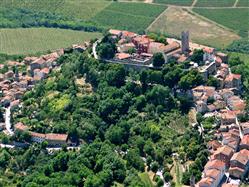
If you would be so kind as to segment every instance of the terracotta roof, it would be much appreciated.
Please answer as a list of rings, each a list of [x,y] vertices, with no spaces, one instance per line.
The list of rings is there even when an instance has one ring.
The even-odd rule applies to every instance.
[[[48,68],[44,68],[40,71],[46,74],[48,74],[50,71],[50,69]]]
[[[205,52],[208,53],[212,53],[216,50],[214,48],[206,47],[202,50]]]
[[[216,169],[223,168],[225,167],[225,163],[222,161],[215,159],[216,160],[212,160],[208,161],[206,165],[205,164],[205,169],[214,168]]]
[[[248,156],[243,154],[240,153],[242,152],[238,152],[236,153],[232,156],[231,161],[236,161],[244,165],[246,165],[248,162]]]
[[[45,137],[45,134],[34,132],[30,132],[30,133],[32,137],[36,137],[45,139],[46,135]]]
[[[249,135],[245,135],[242,139],[240,144],[242,145],[243,144],[249,145]]]
[[[219,178],[221,171],[217,169],[210,169],[205,172],[205,177],[209,177],[215,179],[213,180],[217,180]]]
[[[217,149],[219,150],[215,151],[214,155],[221,154],[223,154],[227,156],[231,156],[233,153],[233,149],[228,146],[224,145],[226,146],[223,146]]]
[[[119,35],[123,32],[120,30],[118,30],[110,29],[109,32],[110,34],[115,35]]]
[[[228,75],[225,80],[227,82],[233,81],[235,79],[241,79],[241,75],[239,74],[234,74],[232,73]]]
[[[213,148],[216,149],[220,147],[221,146],[221,142],[220,144],[217,140],[213,140],[208,142],[208,146]]]
[[[16,130],[24,131],[29,129],[28,128],[28,127],[23,124],[24,123],[18,122],[18,123],[14,125],[16,126],[14,126]]]
[[[232,171],[240,171],[238,172],[244,173],[245,170],[241,168],[237,167],[230,167],[229,169],[229,173]]]
[[[172,42],[172,43],[165,46],[164,48],[164,52],[167,53],[174,50],[179,48],[180,46],[181,45],[177,42]]]
[[[206,178],[202,178],[198,183],[198,186],[202,187],[203,186],[208,186],[206,185],[211,186],[213,184],[214,180],[213,179],[209,177],[204,177]]]
[[[245,149],[241,149],[243,150],[240,150],[240,153],[243,155],[247,156],[249,159],[249,150]]]
[[[48,140],[63,141],[66,141],[68,136],[67,134],[58,134],[50,133],[45,135],[47,136],[45,137],[47,141]]]
[[[220,57],[216,57],[216,62],[221,64],[222,63],[222,59]]]
[[[233,184],[229,184],[231,183],[227,184],[222,184],[222,187],[239,187],[239,185]]]
[[[122,31],[122,36],[127,37],[133,38],[134,37],[137,35],[136,33],[127,31]]]
[[[127,53],[117,53],[116,56],[117,59],[121,60],[126,59],[131,57],[131,55]]]

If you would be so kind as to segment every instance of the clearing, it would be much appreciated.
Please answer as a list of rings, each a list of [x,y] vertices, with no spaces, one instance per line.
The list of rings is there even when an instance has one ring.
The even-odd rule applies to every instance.
[[[101,37],[101,33],[94,33],[78,31],[66,30],[62,29],[42,28],[31,28],[27,29],[22,28],[18,29],[0,29],[0,53],[13,54],[32,54],[40,52],[45,52],[49,50],[52,50],[71,46],[72,44],[83,43],[84,41],[88,41],[95,38]]]
[[[220,48],[224,48],[228,45],[233,41],[240,38],[240,37],[232,32],[220,27],[213,23],[203,19],[195,15],[188,10],[176,7],[170,7],[147,29],[150,32],[168,34],[173,36],[180,37],[181,32],[184,30],[190,30],[190,37],[192,41],[202,44],[204,44]]]

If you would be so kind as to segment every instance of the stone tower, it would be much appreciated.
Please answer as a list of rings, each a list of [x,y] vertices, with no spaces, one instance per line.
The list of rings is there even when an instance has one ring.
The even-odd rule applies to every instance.
[[[189,51],[189,31],[183,31],[181,34],[181,41],[182,47],[181,45],[182,53],[190,52]]]

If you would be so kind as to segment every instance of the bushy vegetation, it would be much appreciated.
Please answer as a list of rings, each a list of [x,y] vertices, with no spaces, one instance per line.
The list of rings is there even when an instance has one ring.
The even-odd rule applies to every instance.
[[[239,8],[233,9],[235,8],[217,9],[202,9],[194,8],[193,10],[197,13],[210,19],[233,30],[243,37],[248,37],[249,24],[248,19],[248,13],[249,9],[245,8]]]
[[[127,70],[121,65],[100,62],[88,57],[88,54],[68,53],[59,58],[58,63],[62,65],[60,71],[53,72],[48,79],[37,85],[34,90],[28,92],[24,95],[22,111],[13,111],[14,122],[22,121],[36,132],[45,132],[68,133],[71,141],[78,141],[82,142],[80,151],[68,151],[64,149],[51,155],[45,148],[47,144],[35,145],[23,150],[1,150],[0,172],[4,173],[2,183],[5,187],[8,184],[23,186],[76,186],[110,186],[115,182],[121,183],[127,186],[146,186],[140,174],[145,171],[145,162],[149,169],[155,172],[159,169],[163,170],[165,179],[171,180],[172,178],[169,173],[168,165],[172,164],[172,153],[179,153],[181,161],[196,160],[196,155],[206,147],[204,142],[196,129],[188,127],[187,113],[192,104],[185,94],[186,85],[190,88],[200,83],[198,73],[194,71],[184,71],[185,64],[178,65],[174,62],[164,65],[162,71],[150,70],[145,70],[139,73],[132,70]],[[84,78],[87,84],[91,84],[91,92],[83,90],[84,84],[79,86],[76,80]],[[183,90],[179,96],[175,91],[177,88]],[[158,185],[162,183],[161,179],[157,179]]]
[[[200,7],[232,7],[234,4],[236,0],[198,0],[195,6]]]
[[[238,5],[237,3],[237,7],[249,7],[249,1],[247,0],[239,0]]]
[[[236,52],[249,54],[249,42],[247,38],[239,40],[233,42],[232,44],[228,46],[227,50],[231,52]]]

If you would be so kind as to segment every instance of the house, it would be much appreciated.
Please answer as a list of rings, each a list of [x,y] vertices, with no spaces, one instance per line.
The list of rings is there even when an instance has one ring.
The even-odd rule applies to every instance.
[[[152,42],[154,41],[147,36],[145,35],[140,35],[138,36],[137,36],[133,38],[132,37],[132,42],[135,46],[137,50],[137,52],[138,54],[143,53],[148,53],[149,46],[151,42]]]
[[[66,134],[60,134],[48,133],[50,134],[46,134],[45,139],[48,143],[48,144],[53,146],[66,144],[68,139],[68,135]]]
[[[123,53],[130,51],[128,50],[135,49],[135,45],[132,43],[126,43],[120,46],[119,45],[119,50],[122,54]]]
[[[237,116],[235,112],[233,111],[226,110],[222,110],[219,115],[221,122],[222,125],[227,125],[231,124],[236,123],[236,118]]]
[[[238,176],[239,172],[234,172],[238,169],[231,170],[234,171],[232,172],[235,176],[233,177],[239,178],[243,178],[243,175],[248,171],[249,165],[249,151],[247,150],[241,150],[241,151],[234,154],[230,161],[230,169],[236,168],[240,168],[244,170],[244,173],[239,175]],[[238,171],[242,171],[240,170],[238,170]]]
[[[208,61],[213,62],[215,59],[215,49],[214,48],[206,47],[203,49],[204,55],[203,56],[203,60],[204,62]]]
[[[109,32],[110,34],[119,38],[120,36],[121,38],[122,33],[122,32],[123,31],[119,30],[110,29]]]
[[[208,178],[207,177],[214,179],[213,180],[213,184],[214,186],[218,186],[223,178],[225,173],[223,169],[222,171],[220,170],[214,169],[210,169],[204,172],[204,177]]]
[[[221,62],[227,63],[228,61],[228,55],[224,53],[220,52],[217,52],[216,54],[216,58],[219,58],[223,61]]]
[[[31,132],[30,133],[31,137],[31,141],[39,143],[43,143],[41,142],[45,141],[46,135],[41,133]]]
[[[18,122],[18,123],[14,125],[14,129],[16,130],[23,131],[27,131],[28,129],[28,127],[22,123],[20,122]]]
[[[225,79],[224,83],[224,87],[227,88],[238,88],[236,89],[240,90],[242,86],[241,78],[241,75],[237,74],[230,73]]]
[[[133,32],[126,31],[122,31],[122,33],[121,38],[126,39],[128,41],[132,41],[133,38],[137,36],[137,34]]]
[[[127,53],[116,53],[115,58],[115,59],[119,60],[123,60],[131,58],[131,55]]]
[[[246,105],[245,101],[241,99],[239,98],[241,97],[235,96],[231,96],[227,101],[228,107],[232,110],[239,110],[243,111],[245,109]]]
[[[8,78],[6,79],[11,78],[14,76],[14,72],[13,71],[9,71],[4,74],[5,78]]]
[[[208,142],[207,145],[208,149],[212,152],[215,151],[222,146],[221,143],[220,143],[216,140],[212,140]]]
[[[209,177],[205,177],[203,178],[197,183],[197,187],[216,187],[215,184],[215,182],[213,178]]]
[[[215,151],[213,155],[214,159],[220,160],[224,162],[226,165],[226,167],[228,167],[230,163],[230,160],[234,152],[234,150],[228,146],[224,145],[226,146],[223,146],[219,148]]]
[[[249,150],[249,135],[245,135],[241,140],[240,145],[240,150],[245,149]]]
[[[196,108],[197,112],[202,113],[206,113],[204,112],[208,111],[207,103],[201,100],[198,100],[196,103]]]
[[[244,122],[246,123],[240,123],[240,125],[242,129],[242,131],[244,135],[248,135],[249,133],[249,122]]]
[[[224,173],[226,168],[226,166],[224,162],[219,160],[209,160],[205,166],[204,167],[204,171],[210,170],[213,169],[219,170]]]
[[[225,183],[224,185],[223,183],[221,187],[239,187],[239,185],[230,183]]]
[[[165,49],[166,46],[164,44],[157,42],[150,42],[149,44],[148,51],[147,52],[151,54],[159,53],[163,53]]]

